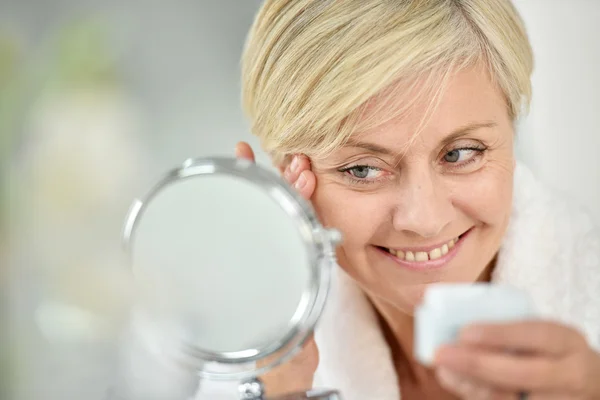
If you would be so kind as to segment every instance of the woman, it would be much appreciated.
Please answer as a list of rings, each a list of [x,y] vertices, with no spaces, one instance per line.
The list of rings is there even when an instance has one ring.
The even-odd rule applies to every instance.
[[[461,398],[600,399],[600,238],[589,217],[560,201],[538,184],[527,169],[515,161],[513,150],[515,122],[529,103],[531,91],[532,54],[523,24],[510,0],[272,0],[264,3],[250,32],[243,59],[243,99],[253,130],[286,178],[314,205],[323,224],[341,229],[345,239],[338,252],[340,271],[338,292],[330,300],[330,312],[316,330],[316,340],[297,359],[264,377],[273,394],[308,388],[313,384],[340,389],[347,400],[376,400]],[[474,282],[479,281],[501,282],[527,289],[544,315],[543,321],[467,327],[456,344],[440,349],[433,369],[422,366],[413,357],[413,314],[427,285],[438,282]],[[238,157],[253,158],[252,150],[244,142],[237,147]]]

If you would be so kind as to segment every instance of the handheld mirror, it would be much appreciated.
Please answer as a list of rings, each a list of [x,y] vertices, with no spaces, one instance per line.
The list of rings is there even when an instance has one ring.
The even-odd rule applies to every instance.
[[[145,197],[135,201],[126,219],[123,237],[134,278],[145,294],[144,303],[153,325],[175,327],[172,331],[188,359],[194,360],[199,377],[203,380],[227,380],[239,382],[241,399],[264,399],[258,376],[292,357],[310,335],[323,309],[328,292],[331,272],[335,262],[335,246],[341,238],[337,231],[324,228],[319,222],[311,206],[275,174],[249,161],[226,158],[190,159],[166,175]],[[295,394],[289,399],[341,399],[334,391],[321,394]]]

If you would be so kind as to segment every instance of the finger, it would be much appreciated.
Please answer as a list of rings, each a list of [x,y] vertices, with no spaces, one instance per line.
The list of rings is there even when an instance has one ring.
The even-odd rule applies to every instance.
[[[312,386],[314,374],[319,363],[318,349],[312,335],[304,344],[301,350],[289,361],[274,368],[261,376],[263,382],[267,393],[271,396],[279,396],[288,393],[301,392],[310,389]],[[262,361],[259,365],[269,363],[266,361]],[[272,360],[278,356],[274,356]]]
[[[292,365],[308,370],[312,371],[316,371],[319,361],[319,356],[318,349],[316,343],[314,339],[314,335],[311,335],[304,344],[301,351],[295,355],[291,362]]]
[[[319,358],[318,348],[314,339],[314,334],[311,334],[305,341],[300,348],[291,354],[291,359],[289,359],[282,364],[278,364],[272,371],[286,371],[292,368],[300,367],[311,370],[315,370],[318,364]],[[257,362],[257,365],[261,368],[279,360],[281,356],[281,354],[276,353]]]
[[[302,172],[306,170],[310,170],[311,166],[310,161],[307,156],[300,154],[293,156],[291,161],[284,171],[284,177],[290,184],[294,184],[294,183],[299,177]]]
[[[235,150],[235,154],[237,158],[246,159],[250,161],[255,162],[255,156],[253,151],[251,147],[248,143],[244,142],[240,142],[236,145]]]
[[[457,374],[447,369],[443,368],[436,370],[436,377],[441,386],[446,390],[462,399],[473,400],[515,400],[517,397],[515,393],[493,388],[484,384]]]
[[[498,324],[479,324],[469,326],[462,330],[459,336],[459,342],[484,347],[503,349],[510,349],[515,351],[539,353],[560,356],[586,345],[584,337],[572,328],[558,323],[545,321],[527,321],[521,322]]]
[[[441,368],[436,371],[436,377],[442,388],[462,399],[469,400],[477,400],[481,399],[492,400],[519,400],[521,391],[509,391],[492,387],[476,380],[466,378],[449,370]],[[541,392],[527,392],[527,400],[564,400],[570,397],[565,393]]]
[[[304,198],[308,200],[312,195],[316,187],[316,177],[312,171],[310,161],[308,157],[304,155],[295,155],[292,160],[283,172],[284,177],[300,194]]]
[[[312,195],[316,187],[316,178],[313,172],[306,170],[301,173],[297,181],[295,182],[294,187],[300,194],[303,198],[308,200]]]
[[[436,365],[441,368],[446,368],[456,373],[478,381],[482,381],[490,385],[504,390],[517,392],[523,390],[532,391],[540,391],[569,390],[576,382],[572,378],[572,374],[565,370],[566,365],[562,365],[554,358],[538,356],[517,354],[463,346],[448,346],[441,349],[436,355]]]

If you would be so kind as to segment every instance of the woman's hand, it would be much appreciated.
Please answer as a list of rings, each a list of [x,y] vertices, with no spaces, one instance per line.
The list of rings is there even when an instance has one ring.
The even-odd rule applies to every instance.
[[[463,399],[500,399],[515,400],[520,398],[519,393],[528,393],[527,399],[600,399],[600,355],[590,348],[583,336],[574,329],[557,323],[536,321],[505,324],[472,325],[462,331],[456,344],[443,347],[437,354],[435,363],[438,380],[442,386]]]
[[[263,382],[265,386],[265,391],[269,398],[285,394],[305,391],[312,388],[314,375],[319,361],[318,350],[313,338],[311,337],[300,352],[290,361],[261,376]],[[291,185],[307,200],[312,196],[316,185],[315,175],[310,171],[310,162],[306,156],[298,155],[293,157],[289,164],[280,168],[285,180]],[[236,157],[245,159],[255,162],[255,157],[252,149],[246,142],[239,142],[235,148]]]
[[[310,160],[304,155],[295,155],[287,165],[281,166],[279,167],[280,171],[287,182],[291,185],[307,200],[312,196],[316,186],[316,179],[314,174],[311,170]],[[254,163],[255,159],[254,152],[248,143],[244,142],[239,142],[235,148],[236,157],[250,160]]]

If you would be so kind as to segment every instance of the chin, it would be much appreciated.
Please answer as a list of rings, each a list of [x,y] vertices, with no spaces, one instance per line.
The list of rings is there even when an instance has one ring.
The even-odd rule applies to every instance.
[[[422,303],[427,285],[416,285],[414,286],[404,287],[402,293],[393,295],[394,296],[386,299],[382,298],[385,301],[391,305],[397,310],[407,315],[414,316],[417,307]]]

